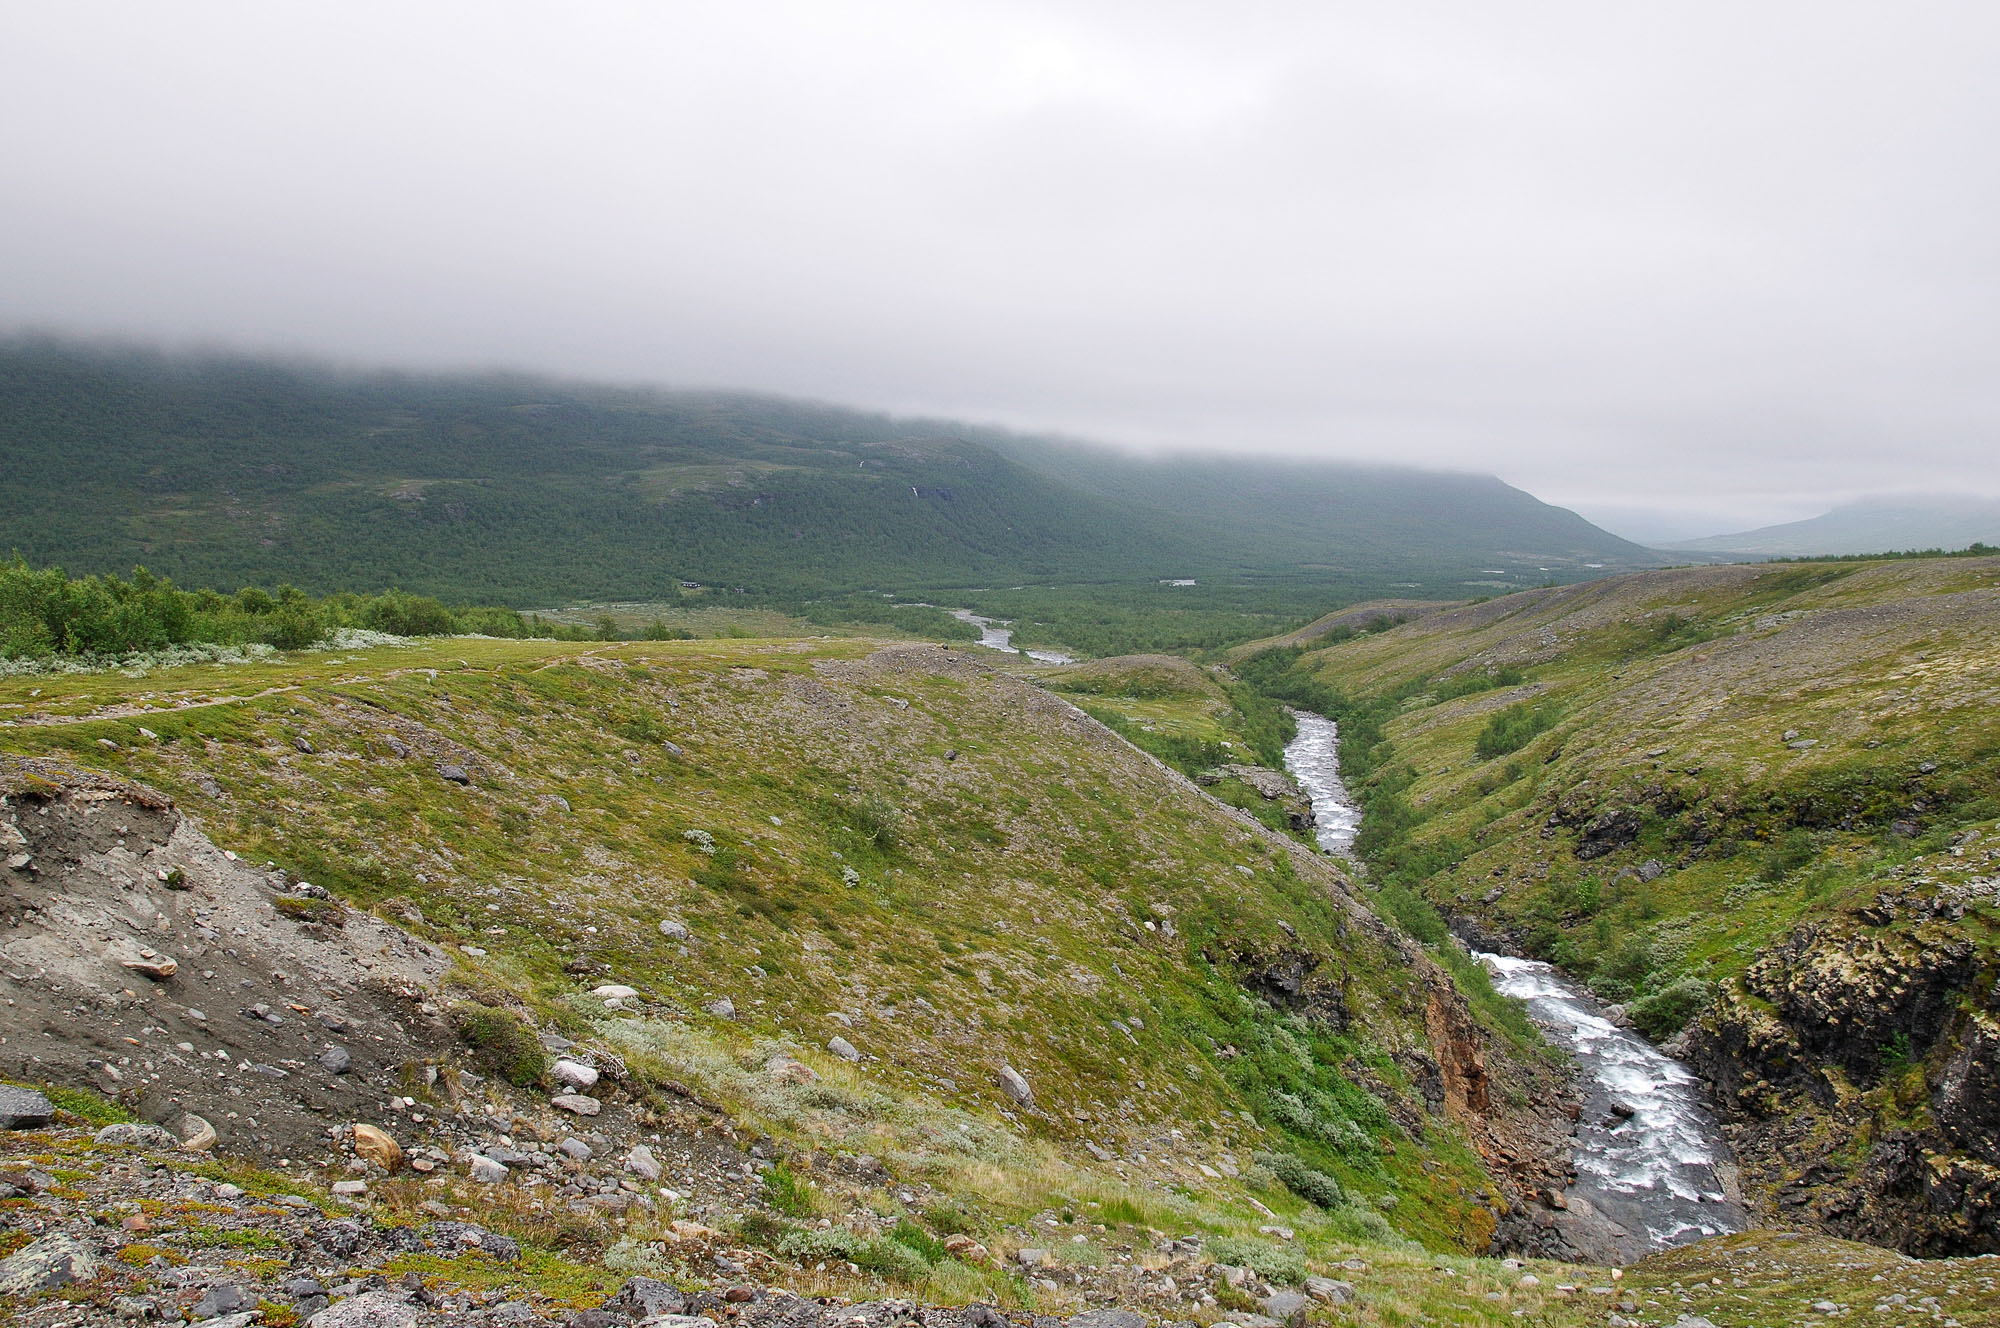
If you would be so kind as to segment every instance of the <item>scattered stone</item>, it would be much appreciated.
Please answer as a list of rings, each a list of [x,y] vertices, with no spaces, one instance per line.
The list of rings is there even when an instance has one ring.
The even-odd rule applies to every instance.
[[[0,1083],[0,1129],[17,1130],[39,1129],[53,1120],[54,1108],[50,1100],[41,1092]]]
[[[659,924],[658,930],[665,938],[684,941],[689,938],[690,934],[688,927],[682,922],[674,919],[664,919]]]
[[[449,782],[462,786],[469,786],[472,781],[470,775],[459,765],[446,763],[438,766],[437,771],[440,777]]]
[[[119,1122],[101,1128],[94,1136],[94,1142],[104,1145],[174,1149],[180,1147],[180,1140],[171,1132],[160,1126],[144,1122]]]
[[[556,1060],[550,1070],[551,1076],[558,1082],[578,1091],[586,1090],[596,1085],[600,1076],[595,1068],[580,1061],[565,1058]]]
[[[1032,1106],[1034,1101],[1033,1092],[1027,1080],[1010,1065],[1004,1065],[997,1076],[999,1084],[1007,1096],[1018,1105],[1024,1108]]]
[[[376,1126],[357,1122],[352,1128],[354,1148],[357,1155],[391,1173],[395,1172],[403,1161],[403,1151],[393,1136]]]
[[[592,989],[591,995],[603,1000],[626,1000],[638,997],[639,993],[635,988],[622,984],[604,984]]]
[[[861,1052],[843,1037],[836,1036],[827,1041],[826,1048],[829,1052],[842,1059],[852,1062],[858,1062],[861,1058]]]
[[[641,1144],[634,1146],[627,1155],[626,1164],[628,1170],[649,1182],[656,1182],[660,1180],[663,1173],[662,1167],[648,1146]]]
[[[572,1136],[563,1138],[558,1145],[558,1150],[568,1157],[579,1162],[589,1161],[595,1152],[589,1144]]]
[[[1038,1268],[1050,1262],[1051,1258],[1049,1250],[1037,1248],[1024,1248],[1016,1252],[1016,1260],[1024,1267],[1030,1269]]]
[[[72,1284],[94,1280],[100,1273],[100,1263],[90,1248],[70,1236],[55,1233],[35,1241],[0,1262],[0,1294],[26,1296]]]
[[[508,1168],[502,1163],[490,1157],[476,1153],[470,1155],[468,1162],[470,1178],[475,1182],[487,1184],[496,1184],[504,1182],[508,1176]]]
[[[736,1014],[736,1008],[730,998],[721,998],[704,1006],[707,1012],[719,1018],[733,1020]]]
[[[344,1048],[337,1046],[329,1046],[318,1058],[319,1065],[328,1072],[337,1075],[346,1074],[351,1067],[351,1054]]]
[[[601,1103],[597,1098],[586,1095],[573,1093],[557,1095],[550,1100],[553,1107],[582,1116],[597,1116],[601,1110]]]
[[[1330,1304],[1346,1304],[1354,1299],[1355,1290],[1351,1283],[1319,1276],[1308,1276],[1302,1284],[1305,1294],[1315,1300]]]
[[[515,1300],[503,1302],[489,1310],[487,1317],[490,1322],[496,1324],[518,1324],[532,1322],[537,1317],[530,1305],[522,1301]]]
[[[350,1197],[358,1197],[366,1194],[368,1190],[366,1181],[358,1179],[335,1181],[331,1187],[331,1191],[335,1196]]]

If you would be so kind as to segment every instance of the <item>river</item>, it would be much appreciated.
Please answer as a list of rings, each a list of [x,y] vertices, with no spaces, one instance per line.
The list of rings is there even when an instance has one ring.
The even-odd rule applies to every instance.
[[[1750,1222],[1743,1206],[1729,1196],[1732,1159],[1698,1076],[1635,1033],[1618,1027],[1604,1015],[1604,1006],[1542,962],[1493,954],[1479,954],[1501,992],[1522,999],[1544,1034],[1571,1053],[1579,1067],[1584,1106],[1575,1137],[1576,1182],[1566,1194],[1584,1202],[1625,1234],[1615,1241],[1620,1261],[1711,1235],[1744,1229]],[[1336,724],[1325,717],[1297,711],[1298,734],[1285,750],[1285,764],[1312,800],[1320,846],[1331,853],[1349,850],[1362,817],[1339,778]]]
[[[980,616],[967,609],[952,609],[951,616],[978,628],[981,634],[978,644],[985,647],[1010,653],[1019,653],[1013,644],[1009,620],[996,620]],[[1034,661],[1052,664],[1069,664],[1077,662],[1072,656],[1056,651],[1028,649],[1024,653]]]

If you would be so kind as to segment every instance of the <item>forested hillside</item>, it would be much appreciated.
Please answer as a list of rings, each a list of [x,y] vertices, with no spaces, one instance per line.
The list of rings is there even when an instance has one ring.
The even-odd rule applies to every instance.
[[[1224,462],[1161,466],[991,431],[748,396],[627,390],[504,376],[437,378],[350,374],[251,360],[183,359],[24,341],[0,350],[0,549],[78,574],[147,568],[189,588],[291,583],[314,594],[387,588],[526,607],[579,598],[672,599],[690,582],[771,601],[868,590],[921,594],[1052,584],[1118,586],[1141,615],[1186,605],[1205,620],[1187,639],[1242,638],[1394,584],[1445,592],[1469,582],[1569,579],[1644,560],[1645,552],[1488,478]],[[1219,627],[1206,621],[1248,597],[1266,617]],[[1150,602],[1175,578],[1200,581],[1178,605]]]

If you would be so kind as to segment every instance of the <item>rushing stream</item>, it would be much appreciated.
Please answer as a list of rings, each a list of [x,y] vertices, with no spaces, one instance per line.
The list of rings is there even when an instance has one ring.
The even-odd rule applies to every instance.
[[[1522,999],[1548,1036],[1571,1053],[1579,1066],[1585,1101],[1576,1136],[1577,1181],[1567,1193],[1575,1210],[1579,1199],[1613,1226],[1605,1237],[1621,1261],[1661,1248],[1747,1227],[1748,1213],[1726,1193],[1731,1157],[1697,1076],[1635,1033],[1616,1027],[1597,1000],[1561,978],[1547,963],[1492,954],[1479,955],[1501,992]],[[1285,751],[1285,764],[1312,800],[1320,846],[1331,853],[1350,848],[1362,817],[1339,778],[1336,723],[1319,715],[1296,711],[1297,735]]]
[[[1585,1101],[1576,1136],[1577,1181],[1568,1194],[1585,1198],[1600,1213],[1656,1249],[1745,1228],[1749,1219],[1742,1205],[1728,1197],[1723,1172],[1731,1158],[1698,1077],[1636,1033],[1622,1029],[1604,1016],[1602,1005],[1541,962],[1493,954],[1479,954],[1502,993],[1523,999],[1536,1022],[1572,1053],[1582,1073]]]

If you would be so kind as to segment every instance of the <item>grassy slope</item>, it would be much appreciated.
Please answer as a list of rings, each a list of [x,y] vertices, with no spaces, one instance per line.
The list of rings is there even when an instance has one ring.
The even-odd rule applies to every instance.
[[[1227,1224],[1255,1218],[1240,1188],[1199,1168],[1268,1148],[1302,1153],[1361,1197],[1396,1194],[1395,1224],[1441,1248],[1482,1239],[1479,1159],[1446,1127],[1416,1146],[1393,1125],[1341,1154],[1285,1131],[1272,1116],[1271,1091],[1329,1077],[1342,1059],[1408,1098],[1400,1057],[1425,1050],[1422,983],[1389,935],[1343,900],[1336,875],[1252,829],[1052,697],[929,647],[875,659],[860,642],[701,641],[596,647],[466,639],[130,679],[107,674],[0,681],[9,750],[66,752],[172,791],[223,845],[268,858],[455,949],[462,984],[506,997],[573,1033],[595,1030],[783,1133],[883,1155],[1002,1218],[1033,1210],[1061,1191],[1133,1193],[1151,1211]],[[1237,977],[1288,949],[1318,955],[1355,1019],[1348,1036],[1317,1032],[1250,1001]],[[879,1119],[795,1100],[735,1064],[781,1045],[885,1104]],[[607,979],[638,985],[676,1017],[613,1027],[579,992]],[[998,1146],[1003,1062],[1028,1076],[1038,1100],[1019,1142]],[[1321,1237],[1380,1228],[1359,1212],[1321,1216],[1279,1192],[1262,1199]],[[822,1052],[836,1009],[855,1017],[847,1036],[871,1058],[857,1077]],[[1126,1159],[1071,1180],[1087,1138]],[[464,765],[476,783],[462,790],[434,773],[441,760]],[[657,930],[671,916],[694,932],[687,954]],[[723,996],[739,1011],[733,1023],[703,1012]],[[21,726],[24,714],[78,721]],[[417,754],[391,758],[392,735]]]
[[[1583,972],[1636,932],[1684,931],[1691,960],[1719,976],[1738,971],[1762,942],[1803,914],[1869,896],[1887,869],[2000,812],[1991,802],[2000,761],[1999,561],[1989,559],[1699,569],[1653,573],[1509,597],[1442,613],[1306,657],[1305,668],[1352,695],[1406,694],[1389,729],[1398,764],[1418,773],[1407,796],[1424,820],[1413,838],[1465,855],[1428,887],[1438,902],[1503,923]],[[1575,857],[1576,829],[1600,810],[1660,801],[1660,789],[1684,807],[1705,806],[1714,843],[1698,854],[1652,814],[1634,845],[1589,862]],[[1797,825],[1799,802],[1882,787],[1849,830],[1812,826],[1810,863],[1766,862],[1765,850]],[[1519,751],[1483,761],[1473,747],[1498,710],[1547,702],[1560,719]],[[1432,680],[1510,666],[1526,671],[1522,684],[1435,703]],[[1654,857],[1675,867],[1651,884],[1611,877]],[[1892,822],[1908,816],[1924,833],[1913,841],[1887,833]],[[1931,785],[1930,812],[1910,812],[1916,780]],[[1599,885],[1596,908],[1583,908],[1591,883]]]

